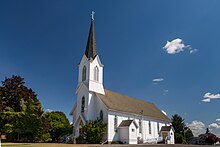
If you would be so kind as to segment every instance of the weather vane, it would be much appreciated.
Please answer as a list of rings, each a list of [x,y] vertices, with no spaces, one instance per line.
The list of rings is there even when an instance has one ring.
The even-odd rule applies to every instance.
[[[94,20],[94,16],[95,12],[93,10],[91,13],[91,19]]]

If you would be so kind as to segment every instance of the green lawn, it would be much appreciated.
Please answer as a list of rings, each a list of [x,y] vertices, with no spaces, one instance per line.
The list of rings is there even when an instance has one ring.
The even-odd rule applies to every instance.
[[[2,147],[20,147],[18,146],[23,147],[23,146],[27,147],[32,146],[30,144],[26,144],[20,143],[21,144],[8,143],[2,143]]]

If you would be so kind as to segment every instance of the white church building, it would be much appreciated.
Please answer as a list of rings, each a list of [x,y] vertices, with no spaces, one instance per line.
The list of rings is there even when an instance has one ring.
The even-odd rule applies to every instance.
[[[98,54],[97,54],[95,34],[94,31],[94,19],[92,14],[91,24],[87,43],[86,50],[78,66],[78,84],[76,92],[77,100],[70,113],[73,118],[74,134],[77,138],[82,132],[82,126],[86,124],[87,121],[92,120],[97,120],[97,118],[101,118],[105,122],[107,123],[107,129],[106,134],[103,139],[103,141],[108,141],[109,144],[113,141],[120,141],[126,144],[151,143],[156,143],[164,139],[167,143],[174,144],[174,129],[162,129],[165,128],[170,128],[171,120],[158,108],[152,103],[141,100],[124,95],[104,88],[103,77],[103,70],[104,66],[101,62]],[[161,130],[166,130],[165,132],[163,131],[163,136]]]

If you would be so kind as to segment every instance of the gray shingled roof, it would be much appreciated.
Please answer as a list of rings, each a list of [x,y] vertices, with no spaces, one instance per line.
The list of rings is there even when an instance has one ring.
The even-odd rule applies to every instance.
[[[119,127],[129,127],[133,121],[134,120],[124,120],[120,123]]]
[[[93,58],[93,59],[95,58],[97,54],[96,43],[94,28],[94,20],[92,20],[91,23],[90,30],[88,38],[87,43],[85,54],[86,55],[88,59]]]
[[[100,94],[96,93],[96,94],[103,102],[107,107],[108,109],[113,110],[130,113],[138,115],[142,115],[148,117],[164,121],[171,122],[171,120],[164,114],[152,103],[147,102],[142,100],[137,99],[121,94],[105,89],[105,95]]]

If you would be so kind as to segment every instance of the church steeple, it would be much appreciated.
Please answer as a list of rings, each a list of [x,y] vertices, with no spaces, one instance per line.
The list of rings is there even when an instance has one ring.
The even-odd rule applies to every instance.
[[[90,30],[87,43],[85,54],[83,56],[78,67],[79,69],[78,84],[78,88],[77,92],[80,89],[81,85],[85,85],[87,88],[89,92],[93,92],[101,94],[105,94],[105,93],[103,85],[103,69],[104,65],[101,63],[98,53],[97,55],[96,42],[94,31],[94,13],[92,10],[91,19],[91,23]]]
[[[96,12],[92,11],[91,18],[91,22],[89,34],[86,48],[85,54],[88,59],[92,59],[90,58],[94,59],[95,58],[97,54],[96,43],[94,28],[94,15],[95,13]]]

